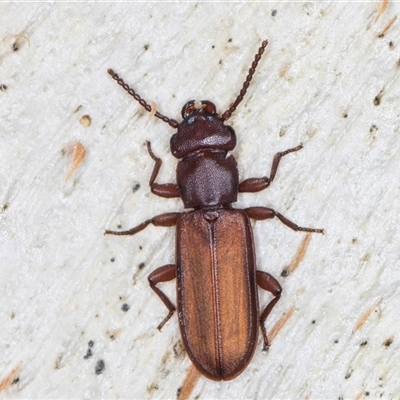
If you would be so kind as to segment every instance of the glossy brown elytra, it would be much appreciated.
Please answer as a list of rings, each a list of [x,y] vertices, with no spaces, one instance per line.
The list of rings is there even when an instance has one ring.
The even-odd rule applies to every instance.
[[[260,326],[265,348],[269,345],[264,322],[281,296],[281,286],[275,278],[268,273],[256,270],[256,258],[250,219],[263,220],[277,217],[283,224],[296,231],[324,233],[322,229],[316,229],[300,227],[272,209],[264,207],[252,207],[244,209],[234,209],[231,204],[237,201],[238,192],[258,192],[268,187],[275,177],[281,157],[301,149],[303,145],[275,154],[269,177],[251,178],[239,182],[236,159],[227,153],[236,146],[235,131],[225,123],[243,99],[262,54],[268,42],[264,40],[256,55],[239,95],[229,109],[221,115],[217,114],[215,105],[209,101],[190,101],[183,106],[181,123],[156,111],[154,115],[178,131],[170,139],[171,153],[179,159],[176,176],[178,183],[160,184],[155,182],[162,162],[151,150],[150,142],[146,142],[148,151],[155,164],[149,183],[152,193],[165,198],[181,197],[185,207],[193,211],[160,214],[127,231],[105,231],[106,234],[121,235],[134,235],[150,225],[167,227],[176,226],[176,255],[175,264],[162,265],[147,277],[151,287],[169,310],[169,315],[158,325],[159,330],[170,319],[176,308],[156,284],[177,279],[177,305],[180,330],[187,353],[198,370],[210,380],[229,380],[240,374],[247,366],[254,352]],[[149,112],[152,108],[112,70],[108,70],[109,74]],[[264,309],[260,315],[257,286],[271,293],[274,297]]]

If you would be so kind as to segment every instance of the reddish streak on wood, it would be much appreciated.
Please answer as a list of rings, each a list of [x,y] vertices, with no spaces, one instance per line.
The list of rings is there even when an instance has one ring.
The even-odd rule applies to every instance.
[[[384,37],[384,36],[391,27],[396,20],[397,18],[397,16],[395,16],[387,25],[384,29],[378,36],[379,38]]]
[[[153,101],[148,101],[148,103],[149,103],[151,107],[150,116],[155,116],[155,115],[157,111],[157,104]]]
[[[7,390],[13,382],[18,376],[21,367],[21,363],[20,363],[0,382],[0,392]]]
[[[379,299],[361,316],[356,325],[354,331],[356,331],[360,329],[364,324],[381,301],[381,299]]]
[[[386,9],[389,3],[389,0],[382,0],[380,4],[380,6],[378,10],[377,11],[374,21],[375,24],[377,21],[384,12]]]
[[[355,398],[355,400],[359,400],[363,399],[364,393],[365,391],[364,390],[360,392]]]
[[[73,149],[73,157],[72,162],[66,176],[65,180],[67,181],[72,175],[82,162],[85,157],[86,153],[86,151],[83,145],[79,142],[79,141],[75,143],[66,147],[65,150],[68,153],[72,152]]]
[[[269,342],[271,343],[283,327],[292,316],[294,312],[295,308],[293,305],[288,311],[284,313],[280,319],[279,319],[268,333]]]
[[[311,234],[307,233],[297,252],[292,260],[287,267],[284,268],[284,272],[285,271],[287,275],[289,275],[297,269],[299,265],[302,261],[303,260],[311,238]]]
[[[185,400],[190,398],[193,390],[201,375],[193,365],[191,365],[181,388],[181,391],[179,396],[179,400]]]

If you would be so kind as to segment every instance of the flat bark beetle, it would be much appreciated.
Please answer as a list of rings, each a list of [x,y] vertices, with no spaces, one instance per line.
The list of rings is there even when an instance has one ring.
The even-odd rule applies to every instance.
[[[162,282],[177,280],[177,306],[180,331],[188,355],[197,369],[208,378],[214,380],[229,380],[234,378],[246,368],[254,352],[260,326],[266,349],[269,345],[265,325],[265,321],[280,297],[282,289],[278,281],[268,273],[256,269],[256,259],[252,229],[250,219],[263,220],[277,217],[283,224],[296,231],[324,233],[322,229],[300,227],[272,209],[260,206],[243,209],[232,208],[239,192],[256,192],[266,189],[274,179],[282,156],[302,149],[301,145],[276,154],[273,161],[269,177],[250,178],[240,182],[235,158],[227,153],[236,147],[236,137],[233,128],[225,124],[244,97],[259,61],[268,43],[263,41],[257,53],[239,94],[228,110],[221,114],[217,113],[215,105],[210,101],[189,101],[182,109],[182,121],[178,122],[156,111],[154,115],[176,130],[170,141],[171,152],[178,160],[176,176],[177,183],[160,184],[155,181],[163,161],[152,153],[150,142],[146,142],[148,151],[155,164],[149,183],[152,193],[165,198],[181,198],[185,207],[192,211],[167,213],[156,216],[127,231],[106,230],[104,234],[123,235],[134,235],[150,225],[168,227],[176,226],[176,255],[175,264],[169,264],[158,268],[148,276],[150,286],[169,310],[167,317],[159,324],[158,330],[170,319],[176,309],[166,294],[156,286]],[[148,111],[152,110],[151,106],[121,79],[117,73],[109,68],[108,73],[137,101]],[[271,293],[274,297],[260,314],[257,286]]]

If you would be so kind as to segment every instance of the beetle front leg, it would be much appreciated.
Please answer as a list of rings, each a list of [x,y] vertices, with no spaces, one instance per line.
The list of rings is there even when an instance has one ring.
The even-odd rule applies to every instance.
[[[301,227],[296,224],[285,217],[281,214],[270,208],[264,207],[251,207],[244,210],[248,216],[248,217],[256,220],[260,220],[271,219],[277,217],[282,223],[290,228],[295,231],[301,231],[315,233],[324,233],[324,229],[320,229]]]
[[[141,231],[146,228],[149,224],[153,224],[155,226],[168,227],[175,226],[179,217],[181,213],[166,213],[154,217],[148,220],[129,230],[125,231],[116,231],[106,230],[104,234],[123,235],[133,235]]]
[[[288,154],[299,150],[303,148],[302,143],[298,146],[279,153],[275,154],[272,165],[270,173],[270,177],[254,178],[250,178],[243,181],[239,184],[239,192],[257,192],[266,189],[271,183],[274,179],[281,159],[284,156]]]
[[[155,165],[151,175],[149,183],[152,193],[161,197],[168,198],[175,198],[180,196],[179,188],[177,184],[159,184],[154,182],[159,172],[162,162],[162,161],[159,157],[155,156],[151,148],[151,143],[148,141],[146,141],[148,151],[151,158],[155,161]]]
[[[270,292],[274,297],[266,307],[262,313],[260,317],[260,325],[263,336],[264,342],[264,346],[263,350],[268,350],[269,344],[267,334],[265,326],[265,321],[275,305],[279,301],[281,294],[282,290],[281,286],[277,280],[273,276],[268,273],[261,271],[256,271],[257,284],[263,289]]]
[[[158,329],[161,330],[164,325],[172,316],[176,308],[171,302],[164,292],[155,286],[161,282],[165,282],[170,281],[176,278],[176,269],[174,264],[170,264],[160,267],[151,273],[148,277],[148,279],[150,286],[153,290],[160,298],[168,309],[169,313],[165,319],[159,324]]]

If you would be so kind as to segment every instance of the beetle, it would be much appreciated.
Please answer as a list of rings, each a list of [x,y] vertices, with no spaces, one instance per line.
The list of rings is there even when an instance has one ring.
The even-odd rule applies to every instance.
[[[158,327],[159,331],[177,309],[157,284],[177,279],[177,306],[180,331],[186,351],[196,368],[206,377],[213,380],[229,380],[234,378],[246,368],[255,350],[260,326],[266,350],[269,345],[265,324],[267,317],[280,298],[282,289],[278,281],[269,273],[257,270],[253,236],[250,220],[264,220],[276,217],[285,225],[295,231],[323,233],[323,229],[306,228],[299,226],[271,208],[261,206],[238,209],[231,207],[240,192],[256,192],[266,189],[274,179],[281,159],[286,155],[301,149],[302,145],[277,153],[274,157],[269,177],[249,178],[240,182],[236,160],[229,152],[235,148],[236,138],[233,128],[225,124],[244,97],[267,44],[267,39],[260,46],[239,94],[228,110],[220,115],[211,101],[189,101],[182,108],[182,121],[178,122],[156,111],[154,115],[176,130],[170,140],[171,153],[178,159],[176,174],[177,183],[159,184],[156,179],[163,161],[153,153],[150,142],[146,142],[148,153],[155,163],[149,182],[152,194],[166,198],[181,198],[187,212],[175,212],[158,215],[127,231],[106,230],[104,234],[121,235],[135,235],[149,225],[168,227],[176,226],[175,264],[169,264],[159,267],[148,276],[150,286],[170,312]],[[129,86],[110,68],[107,72],[137,101],[148,111],[152,111],[152,107]],[[271,293],[273,298],[260,314],[257,286]]]

